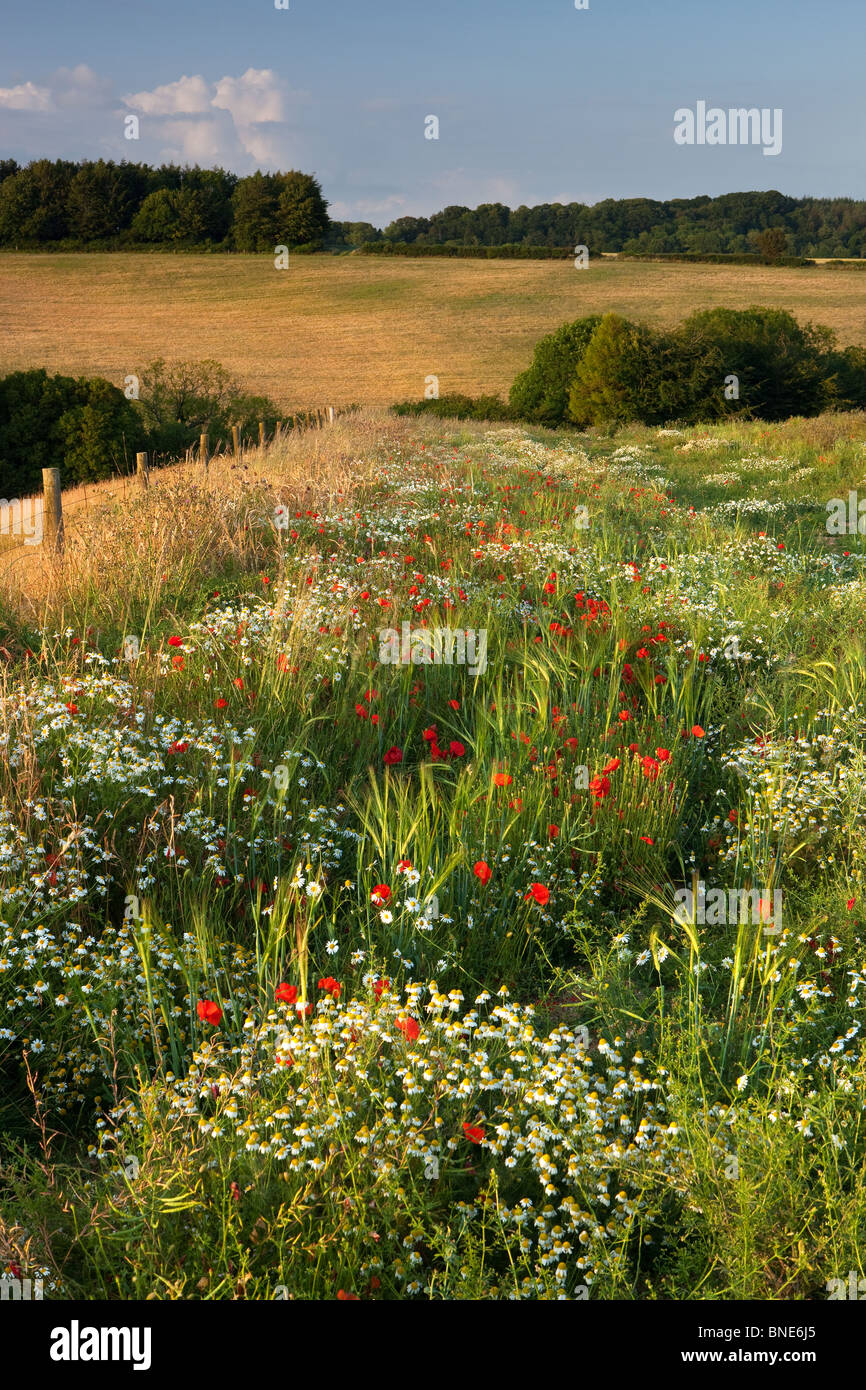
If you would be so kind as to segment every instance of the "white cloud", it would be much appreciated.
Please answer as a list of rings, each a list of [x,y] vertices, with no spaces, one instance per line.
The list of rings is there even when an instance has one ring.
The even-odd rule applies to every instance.
[[[219,162],[231,140],[229,133],[228,140],[221,121],[212,117],[204,119],[166,120],[159,123],[159,137],[172,143],[164,152],[168,158],[179,158],[183,161],[206,165]]]
[[[216,83],[216,92],[212,104],[216,107],[229,111],[236,125],[240,128],[262,123],[277,122],[284,120],[283,85],[272,70],[258,70],[249,68],[240,78],[225,76]]]
[[[0,88],[0,108],[9,110],[30,111],[46,111],[52,109],[51,92],[46,88],[39,88],[29,81],[11,88]]]
[[[213,106],[209,86],[201,75],[188,77],[184,75],[178,81],[158,87],[150,91],[144,91],[124,97],[125,104],[149,115],[166,116],[185,114],[204,114]]]
[[[50,80],[52,94],[55,105],[59,108],[97,109],[114,103],[114,86],[111,80],[100,76],[85,64],[80,64],[71,69],[63,67],[57,69]]]

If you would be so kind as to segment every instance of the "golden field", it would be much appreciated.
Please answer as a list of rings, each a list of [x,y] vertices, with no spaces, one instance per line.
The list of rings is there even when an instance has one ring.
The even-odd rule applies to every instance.
[[[119,385],[155,356],[178,359],[214,357],[235,373],[247,390],[270,395],[285,409],[352,404],[383,405],[424,395],[425,376],[436,374],[442,394],[454,392],[506,394],[513,377],[529,363],[536,340],[568,319],[611,310],[660,325],[671,324],[697,309],[765,304],[835,328],[842,344],[866,340],[866,275],[821,267],[803,269],[605,260],[578,272],[571,262],[396,259],[349,256],[293,256],[288,271],[276,271],[269,256],[225,255],[3,253],[0,257],[0,373],[39,366],[54,372],[103,376]]]

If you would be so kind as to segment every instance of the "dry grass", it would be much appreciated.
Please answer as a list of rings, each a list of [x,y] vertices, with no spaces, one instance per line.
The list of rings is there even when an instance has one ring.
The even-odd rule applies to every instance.
[[[148,488],[143,492],[135,478],[119,478],[63,492],[65,545],[62,557],[51,556],[47,546],[10,545],[0,555],[0,596],[8,612],[54,631],[72,618],[94,627],[121,625],[131,605],[145,598],[151,611],[163,611],[198,589],[204,576],[232,566],[253,572],[273,560],[273,509],[280,501],[301,509],[348,505],[354,490],[375,475],[378,460],[409,437],[433,437],[442,432],[441,422],[399,420],[373,409],[346,416],[321,429],[286,434],[263,450],[246,450],[239,464],[226,454],[213,458],[207,471],[199,463],[184,463],[152,471]]]
[[[529,363],[535,341],[567,319],[610,310],[668,326],[700,307],[768,305],[833,327],[844,345],[865,339],[866,276],[833,270],[603,260],[578,273],[570,262],[404,260],[347,256],[293,257],[288,271],[277,272],[268,256],[0,254],[0,319],[5,327],[0,372],[36,366],[73,375],[97,374],[118,384],[159,354],[175,359],[214,357],[235,372],[248,390],[269,394],[286,410],[350,404],[381,405],[423,396],[425,376],[438,375],[442,392],[506,393],[513,377]]]

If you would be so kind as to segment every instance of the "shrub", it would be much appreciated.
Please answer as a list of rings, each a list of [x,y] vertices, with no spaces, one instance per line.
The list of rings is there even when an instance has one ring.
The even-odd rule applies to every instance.
[[[564,324],[552,334],[546,336],[537,342],[531,366],[514,380],[509,395],[509,405],[519,418],[555,428],[568,419],[568,404],[569,390],[578,363],[586,348],[595,329],[601,321],[601,316],[595,315]]]
[[[268,430],[272,430],[280,413],[276,405],[266,397],[246,394],[221,364],[211,359],[170,363],[161,358],[154,361],[141,373],[139,403],[154,452],[178,455],[197,442],[201,432],[208,432],[212,446],[217,447],[230,439],[232,425],[238,425],[244,435],[256,432],[258,421],[263,420]]]
[[[634,420],[655,423],[661,419],[658,362],[657,356],[658,336],[645,326],[631,323],[619,315],[611,313],[604,316],[595,329],[577,365],[569,395],[569,417],[578,425],[625,423]]]
[[[435,399],[402,402],[391,407],[392,413],[399,416],[429,414],[437,418],[452,418],[482,420],[509,420],[515,418],[508,405],[497,397],[488,395],[475,398],[462,394],[455,393]]]
[[[0,380],[0,492],[4,497],[24,496],[42,489],[41,469],[56,466],[63,468],[64,484],[109,477],[147,443],[140,415],[117,387],[100,378],[70,378],[58,375],[49,377],[43,369],[13,373]]]

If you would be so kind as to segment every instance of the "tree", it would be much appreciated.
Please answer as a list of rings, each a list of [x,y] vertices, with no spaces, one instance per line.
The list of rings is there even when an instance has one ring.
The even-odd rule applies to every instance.
[[[43,369],[10,374],[0,381],[0,491],[4,497],[23,496],[41,490],[41,468],[60,465],[65,483],[110,476],[140,449],[147,446],[141,417],[119,388],[100,378],[49,377]]]
[[[765,261],[770,264],[778,262],[787,251],[787,237],[785,229],[777,226],[764,229],[759,234],[757,239],[759,252]]]
[[[509,393],[509,405],[518,417],[554,428],[568,420],[569,392],[577,365],[601,319],[597,314],[564,324],[555,332],[540,339],[536,345],[531,366],[514,380]]]
[[[321,246],[329,230],[328,208],[319,183],[313,176],[294,171],[277,176],[277,185],[280,191],[277,202],[277,227],[279,231],[278,242],[289,247],[308,246]]]
[[[656,360],[657,337],[647,326],[631,323],[615,313],[608,313],[601,319],[577,365],[569,395],[569,415],[579,425],[606,425],[636,421],[655,424],[659,420],[660,398]]]
[[[276,181],[272,176],[257,172],[253,175],[239,180],[232,196],[233,216],[233,242],[236,249],[243,252],[273,251],[275,246],[284,242],[280,232],[277,205],[278,194]]]

